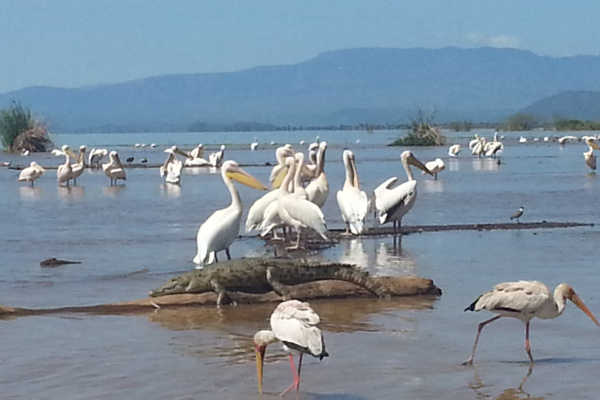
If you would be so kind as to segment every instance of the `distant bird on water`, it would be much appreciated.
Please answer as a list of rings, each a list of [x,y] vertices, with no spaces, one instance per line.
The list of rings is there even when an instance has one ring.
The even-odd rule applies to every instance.
[[[134,157],[129,157],[125,160],[129,163],[132,163],[134,161]]]
[[[521,206],[518,211],[513,214],[510,218],[510,220],[517,219],[517,222],[520,223],[520,218],[523,214],[524,208],[525,207]]]
[[[29,183],[32,188],[34,185],[34,181],[40,177],[44,173],[45,169],[35,162],[31,162],[30,166],[22,170],[19,175],[18,181],[24,181]]]
[[[566,299],[570,300],[588,316],[595,324],[600,326],[599,322],[571,287],[565,283],[558,285],[553,294],[545,284],[536,281],[504,282],[495,286],[492,290],[481,295],[463,311],[479,311],[485,309],[498,315],[479,324],[477,333],[471,356],[464,364],[472,364],[479,337],[484,326],[502,317],[509,317],[518,319],[526,324],[525,348],[531,363],[535,363],[530,351],[529,330],[529,322],[536,317],[543,319],[554,319],[562,314],[566,305]]]

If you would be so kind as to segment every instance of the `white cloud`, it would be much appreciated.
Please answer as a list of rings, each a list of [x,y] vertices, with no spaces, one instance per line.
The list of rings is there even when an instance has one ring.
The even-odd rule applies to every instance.
[[[479,45],[491,47],[502,48],[520,48],[521,44],[521,38],[511,35],[505,35],[507,34],[492,36],[486,36],[476,33],[472,33],[467,35],[466,36],[466,40],[474,44]]]

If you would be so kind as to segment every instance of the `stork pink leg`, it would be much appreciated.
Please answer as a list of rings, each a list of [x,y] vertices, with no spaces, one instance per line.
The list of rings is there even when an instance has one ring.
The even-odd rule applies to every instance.
[[[531,362],[531,364],[535,363],[530,350],[529,330],[529,322],[527,322],[526,325],[526,333],[525,348]]]
[[[478,331],[476,337],[472,351],[471,357],[466,361],[462,364],[465,365],[470,365],[472,364],[476,349],[481,332],[485,325],[494,321],[502,317],[503,316],[496,316],[488,320],[481,322],[478,327]]]
[[[280,396],[283,396],[288,392],[293,389],[299,390],[300,376],[299,378],[300,366],[301,368],[302,355],[300,355],[299,365],[298,370],[298,372],[296,372],[295,364],[294,363],[292,354],[289,354],[290,365],[294,379],[293,384],[281,393]]]

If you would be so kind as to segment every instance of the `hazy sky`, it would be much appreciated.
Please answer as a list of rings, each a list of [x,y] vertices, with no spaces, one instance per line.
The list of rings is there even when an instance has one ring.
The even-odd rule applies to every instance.
[[[600,0],[569,1],[561,0],[532,1],[528,0],[313,0],[163,0],[0,0],[0,93],[35,85],[70,87],[119,82],[161,74],[235,71],[261,65],[292,64],[307,60],[325,51],[359,47],[438,48],[447,46],[466,47],[496,46],[530,50],[540,55],[565,56],[577,54],[600,55]]]

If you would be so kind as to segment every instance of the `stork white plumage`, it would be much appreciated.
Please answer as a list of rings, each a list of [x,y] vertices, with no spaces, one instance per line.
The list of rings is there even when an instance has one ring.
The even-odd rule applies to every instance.
[[[318,314],[306,303],[295,300],[289,300],[279,304],[270,317],[271,330],[261,330],[254,335],[254,344],[256,355],[258,386],[259,392],[262,393],[263,371],[265,352],[268,345],[275,342],[280,341],[288,354],[293,377],[293,384],[280,394],[282,396],[292,389],[299,391],[301,367],[303,354],[308,354],[321,360],[329,355],[326,351],[322,333],[318,326],[320,319]],[[293,354],[299,354],[298,367],[296,371],[293,359]]]
[[[228,258],[231,259],[229,248],[239,233],[240,224],[243,211],[243,207],[240,196],[232,181],[233,180],[250,187],[261,190],[267,190],[267,188],[251,175],[239,167],[235,161],[229,160],[224,162],[221,168],[221,176],[230,193],[231,199],[231,203],[228,207],[216,211],[208,217],[200,227],[197,234],[197,253],[192,262],[200,265],[204,265],[213,261],[218,262],[217,256],[217,252],[225,250]]]
[[[596,142],[593,139],[589,138],[586,141],[587,146],[588,144],[589,151],[583,153],[585,165],[590,168],[591,172],[595,172],[597,163],[596,160],[596,156],[593,154],[594,150],[600,150],[600,148]]]
[[[29,167],[23,169],[20,173],[18,177],[18,181],[22,181],[29,182],[31,187],[35,186],[34,185],[34,181],[40,177],[41,177],[45,170],[44,168],[40,166],[36,161],[31,162]]]
[[[423,163],[418,160],[410,151],[404,151],[401,156],[401,160],[408,179],[408,181],[393,188],[391,187],[398,181],[397,177],[390,178],[378,186],[374,191],[374,201],[375,209],[378,214],[379,223],[384,224],[389,222],[393,222],[394,232],[396,234],[399,227],[401,232],[401,221],[404,215],[413,207],[417,197],[417,182],[414,178],[410,165],[412,165],[431,175],[432,174]]]
[[[365,192],[361,190],[353,152],[349,150],[345,150],[342,155],[346,173],[345,181],[342,189],[337,192],[337,200],[339,208],[346,226],[346,230],[345,235],[349,235],[351,230],[353,234],[358,235],[362,233],[366,216],[368,212],[369,204],[368,197]]]
[[[464,364],[472,364],[480,334],[484,326],[502,317],[509,317],[518,319],[526,324],[525,339],[525,349],[531,362],[534,362],[530,349],[529,332],[530,321],[535,317],[543,319],[554,319],[561,315],[565,308],[567,299],[571,301],[587,315],[595,324],[600,326],[599,322],[571,287],[565,283],[558,285],[553,294],[547,286],[537,281],[520,281],[502,283],[495,286],[493,290],[482,294],[463,311],[479,311],[485,309],[498,315],[479,324],[477,333],[471,356]]]

